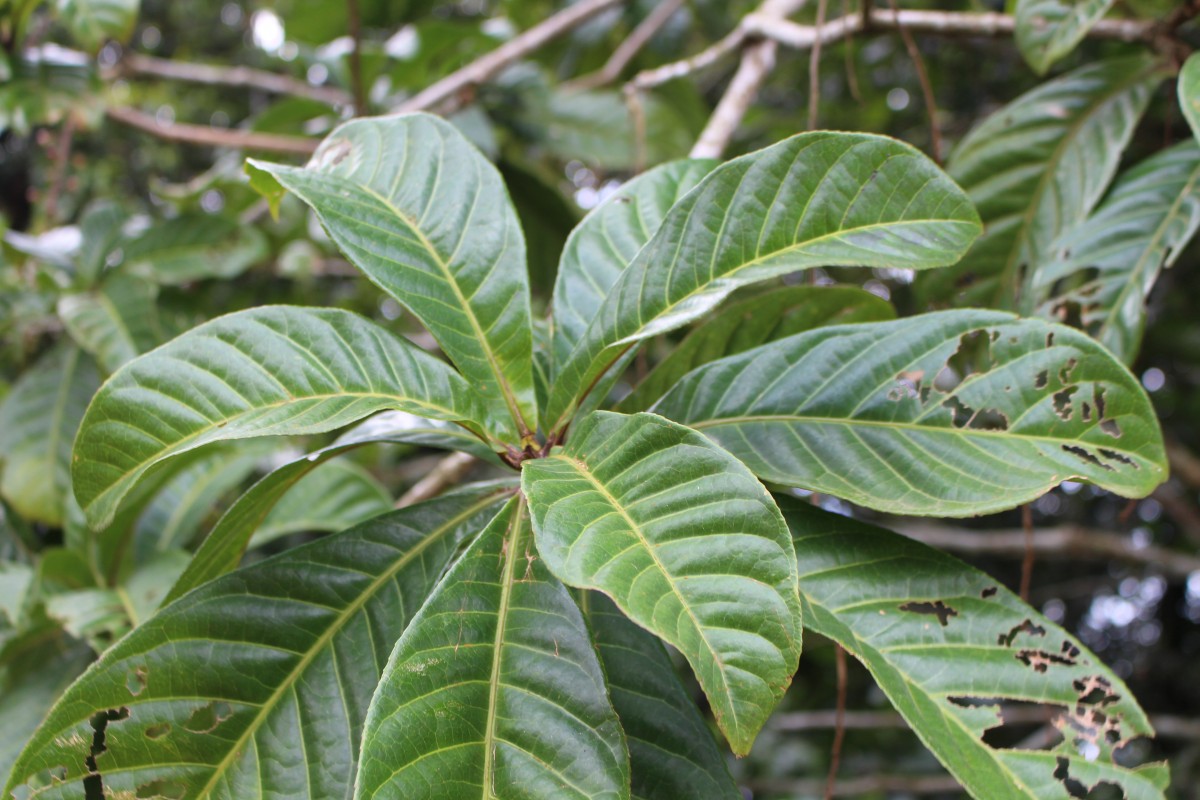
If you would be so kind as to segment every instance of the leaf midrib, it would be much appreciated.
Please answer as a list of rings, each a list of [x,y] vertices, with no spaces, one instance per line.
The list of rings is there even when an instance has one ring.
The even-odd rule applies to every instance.
[[[500,601],[497,613],[497,622],[493,645],[492,662],[488,685],[488,697],[484,741],[484,761],[481,779],[482,800],[489,800],[497,796],[494,791],[494,749],[496,745],[496,712],[500,683],[500,677],[509,610],[524,516],[526,512],[524,495],[518,492],[518,498],[503,545],[506,551],[506,559],[502,576]]]

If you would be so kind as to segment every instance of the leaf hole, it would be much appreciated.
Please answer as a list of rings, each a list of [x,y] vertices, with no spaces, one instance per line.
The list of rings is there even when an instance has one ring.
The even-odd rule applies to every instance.
[[[1045,628],[1032,622],[1028,617],[1019,624],[1013,627],[1006,633],[999,634],[998,639],[998,644],[1009,648],[1018,635],[1025,633],[1031,636],[1045,636],[1046,632]]]
[[[145,666],[139,666],[128,673],[125,684],[127,689],[133,697],[137,697],[146,688],[148,671]]]
[[[900,610],[912,613],[936,616],[940,625],[944,627],[948,626],[950,617],[957,616],[959,612],[953,608],[948,606],[943,601],[939,600],[931,602],[910,602],[900,606]]]
[[[1063,444],[1061,447],[1065,451],[1077,456],[1082,460],[1088,463],[1102,468],[1109,471],[1113,471],[1113,467],[1103,462],[1089,451],[1082,447],[1074,445]]]
[[[165,779],[159,779],[137,787],[135,798],[142,800],[181,800],[187,792],[187,785],[177,780]]]
[[[1046,673],[1050,666],[1056,665],[1069,666],[1074,666],[1077,662],[1076,658],[1067,654],[1053,653],[1043,649],[1025,648],[1017,652],[1015,658],[1038,673]]]
[[[1053,394],[1053,404],[1055,412],[1062,420],[1069,421],[1073,414],[1072,395],[1078,390],[1078,386],[1070,386]]]

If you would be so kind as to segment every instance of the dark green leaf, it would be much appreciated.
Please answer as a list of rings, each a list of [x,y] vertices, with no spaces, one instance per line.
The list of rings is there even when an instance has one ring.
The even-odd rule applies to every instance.
[[[210,278],[232,279],[268,255],[267,240],[255,226],[239,224],[236,220],[209,214],[194,213],[159,222],[128,240],[123,249],[122,268],[130,273],[142,275],[160,284],[175,285]]]
[[[1196,138],[1200,141],[1200,54],[1192,54],[1184,64],[1178,77],[1177,92],[1180,107]]]
[[[323,464],[293,485],[291,503],[286,495],[267,515],[251,540],[250,547],[257,547],[286,535],[303,532],[336,532],[393,509],[392,498],[385,488],[364,469],[344,459],[335,459]]]
[[[1044,74],[1051,65],[1072,51],[1097,21],[1101,19],[1113,4],[1114,0],[1017,0],[1015,9],[1016,25],[1016,42],[1026,60],[1038,74]]]
[[[125,363],[160,343],[162,335],[158,320],[157,287],[146,279],[117,273],[109,277],[96,289],[90,292],[64,296],[58,301],[57,310],[65,328],[78,345],[95,357],[106,373],[113,372]]]

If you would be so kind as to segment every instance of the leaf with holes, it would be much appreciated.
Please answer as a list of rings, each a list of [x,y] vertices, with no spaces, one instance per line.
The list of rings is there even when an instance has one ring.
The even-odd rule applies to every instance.
[[[926,157],[905,143],[872,135],[818,132],[802,134],[717,167],[670,210],[657,232],[613,285],[582,339],[557,374],[546,415],[553,431],[565,424],[588,389],[621,355],[642,340],[686,324],[712,309],[736,288],[805,268],[843,265],[922,269],[954,264],[980,232],[979,218],[964,193]]]
[[[1084,220],[1103,195],[1120,162],[1121,156],[1152,94],[1165,75],[1159,63],[1145,56],[1095,62],[1041,85],[991,115],[961,142],[949,159],[946,170],[966,190],[986,225],[985,233],[961,262],[950,269],[918,276],[918,292],[927,299],[957,298],[961,304],[1016,306],[1024,272],[1047,254],[1054,238]]]
[[[741,800],[742,796],[730,774],[708,726],[678,678],[667,651],[655,637],[633,623],[601,593],[584,591],[581,603],[605,672],[612,701],[626,736],[631,768],[631,795],[634,800],[667,800],[671,798],[703,798],[707,800]]]
[[[1114,0],[1081,0],[1074,2],[1067,0],[1017,0],[1015,9],[1016,25],[1016,42],[1026,60],[1038,74],[1043,74],[1057,61],[1072,51],[1095,23],[1101,19],[1113,4]]]
[[[1109,783],[1127,800],[1162,800],[1167,771],[1161,764],[1133,770],[1116,763],[1113,751],[1135,737],[1153,735],[1146,717],[1120,679],[1079,642],[986,575],[946,555],[897,534],[819,510],[806,503],[782,497],[780,503],[795,539],[807,626],[838,643],[866,666],[882,689],[924,743],[973,796],[982,800],[1070,800]],[[1043,706],[1063,740],[1051,750],[1009,749],[990,745],[984,735],[1003,724],[1003,709],[1025,703]]]
[[[125,493],[156,463],[211,442],[258,436],[316,433],[336,429],[379,410],[396,409],[479,428],[483,416],[467,383],[446,364],[357,315],[340,310],[269,306],[227,315],[200,326],[126,365],[105,384],[88,408],[77,439],[72,473],[76,496],[94,527],[108,523]],[[126,410],[136,404],[140,412],[132,418]]]
[[[326,138],[305,169],[252,160],[248,162],[254,184],[272,199],[290,190],[312,207],[335,242],[358,268],[423,321],[442,348],[484,398],[505,420],[501,432],[511,439],[514,432],[524,436],[536,427],[537,414],[533,387],[531,317],[523,234],[499,173],[452,125],[428,114],[348,121]]]
[[[242,800],[284,796],[314,800],[350,796],[367,707],[393,642],[422,603],[463,539],[478,532],[494,514],[504,494],[487,488],[451,495],[384,516],[220,578],[174,602],[111,648],[59,701],[16,762],[5,795],[21,786],[43,799],[81,797],[84,781],[107,796],[164,795]]]
[[[1180,107],[1195,137],[1200,141],[1200,54],[1193,53],[1185,62],[1179,74],[1177,85],[1177,95]]]
[[[628,412],[646,409],[691,370],[719,358],[738,353],[767,342],[826,325],[894,319],[895,311],[888,302],[869,292],[852,287],[791,286],[751,296],[726,307],[698,326],[636,386],[634,390],[617,405],[617,410]]]
[[[629,797],[629,769],[622,731],[606,693],[604,676],[581,614],[567,590],[546,569],[535,552],[524,502],[514,498],[452,567],[397,643],[367,714],[355,799],[404,797],[408,800],[464,800],[482,797],[558,800],[616,800]]]
[[[599,590],[612,598],[627,616],[679,649],[692,666],[735,753],[744,754],[791,681],[801,650],[800,612],[793,557],[783,521],[765,489],[739,462],[692,430],[653,415],[595,412],[577,423],[564,450],[524,464],[521,481],[530,505],[539,552],[553,573],[570,586]]]
[[[1054,258],[1037,266],[1031,288],[1042,315],[1071,322],[1075,321],[1126,363],[1131,363],[1138,353],[1145,321],[1145,301],[1163,269],[1171,266],[1200,227],[1200,144],[1193,139],[1159,153],[1121,175],[1100,207],[1082,224],[1064,234],[1054,243]],[[1066,289],[1056,293],[1055,286],[1062,284]]]
[[[827,493],[885,512],[929,516],[966,516],[1011,508],[1033,499],[1067,479],[1080,478],[1126,497],[1144,497],[1167,477],[1161,430],[1149,399],[1135,377],[1097,342],[1072,328],[994,311],[961,310],[931,313],[897,321],[823,328],[778,341],[712,363],[689,374],[654,407],[657,412],[701,431],[738,458],[765,481]]]

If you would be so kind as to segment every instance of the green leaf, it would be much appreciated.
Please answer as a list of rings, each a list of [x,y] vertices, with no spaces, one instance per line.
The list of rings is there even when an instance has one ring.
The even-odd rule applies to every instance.
[[[912,147],[890,139],[870,135],[817,132],[803,134],[719,166],[671,209],[662,225],[613,286],[583,338],[558,373],[547,414],[555,431],[568,421],[580,397],[619,356],[641,340],[686,324],[712,309],[738,287],[797,270],[820,266],[847,265],[922,269],[955,263],[980,231],[979,219],[966,196],[929,160]]]
[[[1016,22],[1015,36],[1018,47],[1029,64],[1039,75],[1044,74],[1051,65],[1072,51],[1086,35],[1090,28],[1101,19],[1113,4],[1113,0],[1017,0],[1015,12]]]
[[[569,236],[560,260],[553,296],[551,317],[553,324],[552,350],[556,365],[564,364],[582,337],[617,279],[659,227],[670,208],[716,166],[717,162],[709,159],[687,159],[659,166],[633,178],[586,216]]]
[[[282,465],[258,481],[226,511],[200,546],[188,567],[168,596],[168,602],[203,584],[235,568],[252,540],[253,535],[273,508],[291,491],[302,478],[327,461],[356,448],[373,443],[414,443],[438,447],[462,444],[456,437],[462,436],[481,447],[479,440],[449,423],[425,419],[401,412],[385,412],[375,416],[344,434],[332,445]],[[471,447],[460,447],[468,452],[475,452]]]
[[[119,273],[109,277],[96,289],[90,292],[63,296],[58,302],[57,311],[67,331],[79,346],[95,357],[106,373],[112,373],[125,363],[160,343],[162,337],[157,308],[157,286],[145,279]]]
[[[80,798],[96,726],[103,732],[104,751],[95,756],[96,773],[106,795],[162,795],[244,800],[284,796],[319,800],[350,795],[366,709],[391,647],[464,538],[478,531],[495,512],[499,498],[494,488],[448,496],[382,517],[225,576],[173,603],[112,647],[60,700],[18,759],[5,795],[22,785],[46,798]]]
[[[1200,141],[1200,54],[1192,54],[1185,62],[1178,77],[1177,92],[1180,107],[1196,138]]]
[[[297,482],[292,489],[292,502],[280,502],[267,515],[251,540],[249,547],[257,547],[289,534],[305,532],[336,532],[389,511],[393,508],[392,498],[386,489],[366,470],[345,459],[335,459],[324,464]]]
[[[584,592],[582,604],[605,673],[612,701],[628,742],[633,800],[672,800],[676,798],[702,798],[706,800],[741,800],[742,796],[732,778],[706,722],[677,677],[671,660],[660,641],[627,619],[605,596],[597,592]]]
[[[1054,244],[1054,258],[1037,266],[1031,289],[1045,317],[1065,319],[1078,315],[1081,326],[1126,363],[1132,363],[1139,350],[1145,321],[1145,301],[1163,269],[1171,266],[1200,226],[1200,145],[1193,139],[1156,154],[1120,176],[1102,204],[1085,222],[1061,236]],[[1061,281],[1067,288],[1059,293],[1053,290]]]
[[[537,415],[533,384],[529,291],[522,231],[499,173],[453,126],[433,116],[418,114],[347,122],[326,138],[305,169],[252,160],[247,163],[254,183],[269,197],[277,197],[287,188],[311,206],[334,241],[358,268],[419,318],[485,401],[513,417],[500,431],[510,444],[536,427]]]
[[[398,641],[370,706],[354,796],[358,800],[380,797],[420,800],[464,800],[482,797],[558,800],[568,798],[629,798],[629,765],[621,729],[607,695],[603,673],[579,610],[565,588],[549,574],[535,553],[523,501],[514,498],[478,537],[441,582]]]
[[[137,19],[140,4],[139,0],[56,0],[56,12],[80,46],[93,53],[99,50],[109,38],[125,42],[132,33]]]
[[[102,199],[91,202],[83,211],[79,224],[81,239],[80,248],[75,260],[81,288],[92,288],[110,262],[117,260],[118,250],[123,240],[123,229],[128,217],[123,209],[113,201]]]
[[[333,430],[379,410],[396,409],[473,426],[481,419],[473,391],[447,364],[357,315],[341,310],[267,306],[223,316],[196,328],[121,368],[99,391],[84,418],[77,441],[72,473],[76,495],[93,528],[110,521],[121,499],[147,470],[165,459],[215,441],[270,435],[299,435]]]
[[[1126,800],[1162,799],[1167,771],[1160,764],[1134,771],[1116,765],[1111,752],[1133,737],[1153,734],[1148,721],[1120,679],[1076,640],[987,576],[951,557],[899,535],[784,498],[780,502],[793,533],[803,589],[806,626],[835,641],[862,662],[923,742],[974,797],[984,800],[1066,800],[1084,796],[1102,780],[1118,786]],[[1038,703],[1058,712],[1054,724],[1067,738],[1050,751],[997,748],[984,742],[983,733],[1002,724],[1001,708],[1013,702]]]
[[[704,432],[766,481],[810,489],[891,513],[936,516],[966,516],[1011,508],[1037,497],[1067,479],[1080,478],[1126,497],[1143,497],[1167,477],[1162,437],[1154,410],[1138,381],[1104,348],[1076,329],[994,311],[961,310],[931,313],[897,321],[823,328],[791,337],[710,364],[691,373],[655,406],[657,412]]]
[[[624,415],[597,411],[577,423],[564,450],[524,463],[521,483],[530,503],[538,549],[550,570],[568,585],[599,590],[612,598],[627,616],[676,647],[691,664],[735,753],[744,754],[789,684],[801,651],[801,628],[794,560],[784,524],[767,491],[741,464],[696,432],[651,414]]]
[[[643,410],[663,395],[692,369],[722,357],[738,353],[767,342],[828,325],[895,319],[895,310],[888,302],[869,292],[849,286],[833,287],[791,286],[752,296],[727,306],[697,327],[665,358],[617,405],[617,410],[625,412]]]
[[[99,378],[94,362],[77,348],[61,344],[46,354],[19,379],[0,406],[0,457],[3,467],[0,477],[0,493],[22,517],[54,526],[62,525],[70,484],[71,445],[88,402],[99,385]]]
[[[128,240],[124,246],[122,268],[130,273],[144,276],[159,284],[176,285],[211,278],[228,279],[238,276],[251,266],[267,257],[268,249],[266,238],[259,229],[251,225],[242,225],[236,220],[209,214],[194,213],[159,222]]]
[[[1014,306],[1020,293],[1023,272],[1046,256],[1055,238],[1084,220],[1100,199],[1118,167],[1124,149],[1153,92],[1165,74],[1153,59],[1139,56],[1093,63],[1037,87],[998,111],[975,128],[952,153],[946,168],[975,204],[987,228],[966,257],[953,268],[917,277],[921,296],[932,299],[956,297],[962,304]]]

